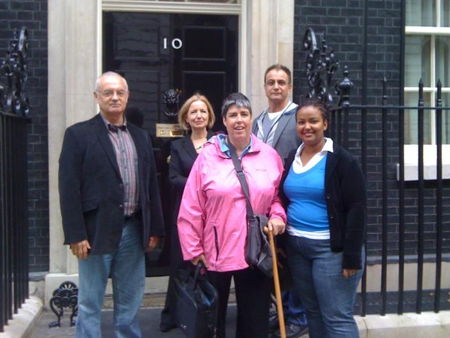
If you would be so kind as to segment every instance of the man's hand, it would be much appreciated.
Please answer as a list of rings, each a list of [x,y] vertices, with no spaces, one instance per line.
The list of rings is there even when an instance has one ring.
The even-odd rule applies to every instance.
[[[160,238],[157,236],[151,236],[149,239],[147,249],[147,251],[150,251],[156,248],[158,245],[160,241]]]
[[[285,224],[282,219],[278,218],[271,218],[268,222],[264,230],[267,232],[271,230],[272,230],[274,235],[282,234],[285,230]]]
[[[86,259],[89,253],[89,251],[91,248],[89,243],[88,240],[84,240],[79,242],[70,244],[70,249],[73,254],[74,255],[79,259]]]

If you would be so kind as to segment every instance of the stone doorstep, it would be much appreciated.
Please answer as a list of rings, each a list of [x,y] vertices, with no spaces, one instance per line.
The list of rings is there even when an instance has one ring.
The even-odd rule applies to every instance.
[[[417,338],[422,337],[445,338],[450,337],[450,311],[442,311],[438,313],[430,312],[423,312],[422,314],[410,313],[406,313],[402,315],[390,314],[384,316],[376,315],[368,315],[364,317],[359,316],[355,316],[361,338],[396,338],[400,337]],[[144,295],[143,307],[154,307],[163,308],[165,300],[165,293],[153,293]],[[104,309],[112,309],[113,302],[112,295],[106,295]],[[230,292],[229,304],[235,304],[236,300],[233,288]]]
[[[41,298],[34,296],[30,296],[18,311],[8,323],[4,328],[4,332],[0,332],[0,338],[16,338],[27,337],[31,336],[32,331],[43,310],[43,303]]]
[[[154,307],[160,308],[164,307],[165,301],[165,293],[154,293],[150,294],[146,294],[144,295],[144,299],[141,306],[145,307],[156,308]],[[104,300],[103,309],[107,309],[109,310],[113,309],[113,299],[112,294],[106,294],[104,298]]]
[[[356,321],[358,325],[361,338],[397,338],[401,337],[416,338],[422,337],[445,338],[450,337],[450,311],[442,311],[438,313],[430,312],[424,312],[420,314],[412,313],[406,313],[402,315],[390,314],[383,316],[379,315],[355,316]]]
[[[166,292],[161,292],[159,293],[146,293],[143,300],[142,307],[147,308],[163,308],[165,304]],[[104,300],[103,309],[107,309],[109,310],[113,308],[113,303],[112,294],[106,294]],[[230,290],[229,304],[235,304],[235,297],[234,290]]]
[[[391,314],[383,316],[377,315],[370,315],[363,317],[359,316],[355,316],[358,325],[361,338],[396,338],[400,337],[417,338],[421,337],[448,338],[450,333],[450,311],[442,311],[438,313],[430,312],[425,312],[421,314],[410,313],[406,313],[402,315],[395,315]],[[26,300],[22,307],[5,328],[5,332],[0,333],[0,338],[12,338],[29,337],[43,309],[42,299],[32,296]],[[162,307],[165,300],[165,293],[160,293],[156,294],[146,294],[144,298],[143,307]],[[105,310],[112,306],[112,298],[110,294],[105,297]],[[230,303],[235,302],[234,293],[230,294]]]

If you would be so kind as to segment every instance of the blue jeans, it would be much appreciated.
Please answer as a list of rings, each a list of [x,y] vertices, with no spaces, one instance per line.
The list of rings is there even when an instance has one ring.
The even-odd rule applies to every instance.
[[[305,311],[302,303],[297,294],[291,290],[287,291],[283,291],[282,294],[283,309],[286,323],[290,323],[299,326],[303,326],[307,325],[307,320]]]
[[[348,279],[342,276],[342,264],[343,254],[331,252],[329,240],[316,240],[288,235],[287,246],[287,256],[294,282],[294,288],[306,309],[310,338],[347,338],[359,337],[358,328],[353,317],[353,307],[356,296],[356,290],[363,273],[362,269]]]
[[[137,317],[138,311],[144,295],[145,271],[145,260],[140,227],[135,220],[125,222],[119,246],[113,254],[90,255],[85,259],[78,259],[79,274],[78,313],[76,331],[76,338],[101,338],[101,313],[106,285],[109,275],[112,279],[114,308],[114,331],[117,338],[142,337]]]

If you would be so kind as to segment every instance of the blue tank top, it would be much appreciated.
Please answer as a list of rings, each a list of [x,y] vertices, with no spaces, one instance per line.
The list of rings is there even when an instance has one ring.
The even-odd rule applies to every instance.
[[[287,210],[287,221],[289,225],[298,230],[310,232],[329,230],[328,216],[325,198],[325,172],[327,155],[323,157],[316,165],[307,171],[299,174],[295,173],[291,167],[285,181],[283,186],[284,192],[290,203]]]

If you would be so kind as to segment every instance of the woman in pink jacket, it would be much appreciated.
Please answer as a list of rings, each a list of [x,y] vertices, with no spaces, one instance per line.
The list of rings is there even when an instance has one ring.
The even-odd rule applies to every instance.
[[[270,302],[271,282],[263,273],[247,264],[244,254],[247,232],[246,209],[246,201],[230,155],[230,146],[234,148],[241,162],[249,187],[251,203],[255,214],[266,214],[269,218],[268,228],[276,234],[284,233],[286,216],[278,197],[278,188],[283,170],[282,161],[275,150],[252,135],[252,113],[249,100],[242,93],[233,93],[226,98],[222,106],[222,117],[228,135],[220,134],[213,137],[208,141],[193,166],[185,187],[178,217],[178,231],[184,259],[191,261],[195,266],[201,260],[208,269],[208,279],[216,287],[219,296],[218,337],[225,337],[226,314],[231,278],[234,278],[238,310],[236,337],[268,338],[268,314]]]

